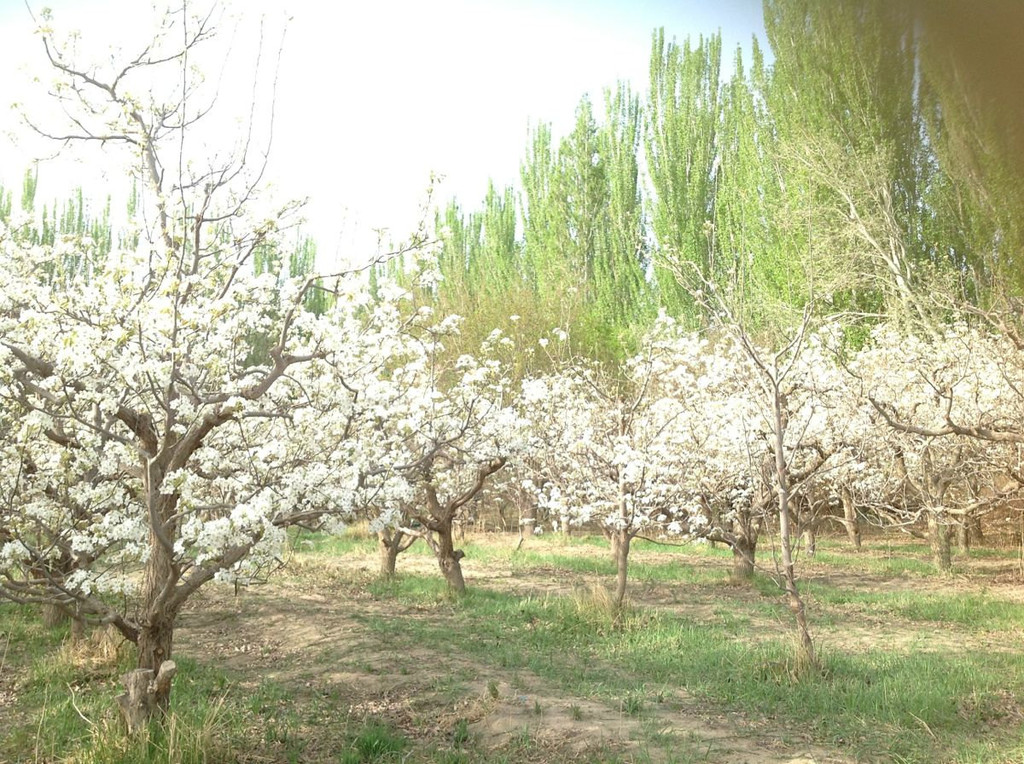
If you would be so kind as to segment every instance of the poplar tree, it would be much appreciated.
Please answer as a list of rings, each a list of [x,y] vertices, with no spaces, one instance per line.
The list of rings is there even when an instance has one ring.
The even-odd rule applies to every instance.
[[[529,132],[527,152],[521,167],[521,207],[525,272],[539,300],[545,300],[562,290],[562,309],[572,312],[569,300],[579,285],[570,283],[577,275],[568,266],[566,253],[571,251],[567,205],[562,197],[566,186],[560,175],[559,151],[553,144],[553,138],[550,124],[542,123]]]
[[[638,154],[643,121],[639,99],[624,82],[605,92],[605,121],[598,123],[591,101],[585,96],[578,105],[573,129],[554,151],[550,127],[544,124],[531,134],[530,147],[522,169],[524,246],[526,273],[551,324],[572,327],[572,339],[585,354],[606,361],[622,359],[654,312],[646,272],[649,262],[639,181]]]
[[[18,209],[23,216],[13,234],[20,240],[32,245],[40,245],[51,248],[59,240],[74,242],[75,246],[61,248],[48,260],[39,264],[41,277],[49,283],[68,283],[72,280],[89,278],[93,271],[110,253],[113,241],[111,214],[111,197],[107,194],[97,214],[93,197],[88,196],[81,187],[76,188],[62,201],[55,200],[37,211],[38,167],[25,172],[23,179]],[[0,221],[9,226],[14,222],[14,194],[0,189]]]
[[[795,190],[786,180],[778,156],[778,140],[773,116],[769,110],[767,99],[770,80],[757,39],[752,40],[752,64],[745,68],[741,47],[736,49],[732,78],[721,89],[722,118],[718,138],[718,162],[715,173],[715,193],[710,265],[707,279],[725,293],[737,316],[754,331],[760,332],[798,320],[808,292],[806,268],[794,266],[794,257],[806,247],[805,227],[796,220],[790,197]]]
[[[915,98],[915,56],[911,26],[905,7],[878,0],[863,2],[818,3],[811,0],[765,0],[765,27],[775,55],[770,106],[775,117],[791,204],[803,212],[794,216],[807,224],[805,261],[812,263],[811,276],[826,284],[844,285],[842,293],[831,295],[843,307],[861,314],[898,313],[912,320],[930,323],[929,309],[919,295],[928,278],[921,266],[935,261],[935,254],[923,233],[929,213],[922,203],[922,193],[930,179],[931,170],[920,111]]]
[[[616,87],[605,91],[606,120],[598,135],[598,148],[606,185],[606,206],[598,236],[594,278],[598,308],[604,323],[628,337],[647,326],[654,313],[653,297],[646,276],[651,261],[647,241],[639,172],[639,155],[643,126],[643,114],[639,97],[631,91],[627,83],[620,82]]]
[[[942,177],[928,190],[930,204],[935,210],[935,225],[929,237],[943,245],[961,272],[971,272],[970,290],[975,299],[984,298],[976,289],[1003,290],[1019,296],[1024,289],[1024,223],[1020,214],[1024,206],[1024,99],[1021,95],[1020,76],[1024,69],[1024,51],[1018,35],[1024,23],[1024,5],[1014,2],[987,3],[982,10],[969,3],[923,2],[915,5],[918,39],[920,96],[930,144],[934,149]]]
[[[714,267],[712,242],[714,206],[714,176],[720,115],[721,36],[700,37],[694,48],[688,39],[681,44],[666,40],[664,28],[653,34],[646,139],[647,166],[653,194],[650,200],[651,221],[658,248],[655,272],[661,303],[672,313],[692,311],[692,303],[683,284],[695,275],[704,280],[713,279]]]

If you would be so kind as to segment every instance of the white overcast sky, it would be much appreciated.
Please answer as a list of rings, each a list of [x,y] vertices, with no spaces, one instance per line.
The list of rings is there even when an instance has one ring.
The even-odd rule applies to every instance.
[[[311,0],[240,0],[233,8],[245,10],[224,91],[247,94],[246,74],[251,75],[251,42],[258,17],[264,16],[271,47],[287,24],[277,103],[271,173],[282,196],[309,196],[308,227],[326,252],[367,248],[374,228],[387,228],[399,239],[414,225],[432,172],[446,178],[435,194],[435,203],[455,196],[467,207],[477,206],[491,177],[499,185],[516,184],[529,124],[552,121],[557,135],[570,128],[575,108],[584,92],[600,105],[602,89],[626,78],[641,92],[646,90],[652,30],[659,26],[678,39],[723,30],[726,64],[735,46],[763,33],[760,0],[367,0],[363,2]],[[0,177],[6,185],[17,184],[33,153],[24,140],[13,144],[7,135],[18,132],[18,122],[8,105],[15,100],[30,104],[43,86],[31,83],[32,74],[43,72],[43,51],[23,0],[0,0]],[[105,47],[113,39],[143,42],[151,35],[147,0],[50,0],[30,5],[52,7],[56,30],[80,29],[82,48]],[[61,171],[43,166],[43,181],[59,177]],[[344,258],[361,259],[357,252],[344,252]]]

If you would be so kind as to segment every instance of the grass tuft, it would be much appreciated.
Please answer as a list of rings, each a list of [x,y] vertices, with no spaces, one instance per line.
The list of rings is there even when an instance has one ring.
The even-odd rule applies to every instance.
[[[380,721],[370,720],[356,733],[351,745],[351,750],[339,759],[344,764],[358,764],[370,762],[399,761],[401,753],[410,745],[405,736],[395,730],[389,725]]]

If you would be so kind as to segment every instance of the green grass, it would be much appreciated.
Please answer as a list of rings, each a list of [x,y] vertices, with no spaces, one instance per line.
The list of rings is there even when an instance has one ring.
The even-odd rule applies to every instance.
[[[566,710],[578,722],[584,715],[577,698],[597,699],[638,724],[637,746],[624,758],[604,748],[587,753],[593,762],[714,760],[715,752],[707,742],[664,732],[664,720],[681,709],[677,691],[682,690],[715,715],[736,711],[758,728],[770,729],[797,744],[805,733],[839,755],[896,761],[999,762],[1023,760],[1024,658],[1012,647],[1024,623],[1024,606],[988,593],[982,587],[940,594],[915,590],[904,576],[935,576],[924,544],[875,545],[858,554],[840,542],[823,542],[813,560],[815,580],[802,582],[815,637],[821,637],[821,670],[809,671],[795,661],[789,621],[775,580],[759,572],[747,586],[728,584],[730,550],[700,544],[676,549],[639,540],[634,546],[630,591],[653,591],[676,609],[628,609],[617,618],[604,589],[577,587],[567,595],[519,596],[473,586],[472,563],[509,565],[512,572],[575,581],[579,576],[610,582],[616,571],[603,538],[548,536],[533,539],[523,548],[466,540],[469,593],[455,598],[439,575],[399,574],[393,581],[336,581],[387,602],[357,615],[389,657],[383,670],[372,653],[347,655],[343,646],[325,647],[316,660],[366,674],[368,683],[388,671],[419,687],[408,708],[432,732],[423,737],[387,718],[351,716],[348,696],[234,675],[180,655],[169,720],[144,738],[124,740],[113,702],[123,672],[131,667],[131,651],[123,647],[91,662],[64,648],[67,628],[44,629],[31,609],[0,605],[1,685],[17,687],[16,714],[4,735],[16,761],[213,763],[243,760],[373,762],[527,762],[543,755],[533,729],[524,728],[496,750],[482,751],[464,717],[437,725],[437,710],[457,708],[475,681],[488,702],[502,702],[495,673],[524,695],[539,681],[564,691],[566,707],[532,701],[531,725]],[[313,568],[332,555],[376,555],[376,540],[355,533],[335,538],[295,533],[298,564]],[[888,642],[882,625],[875,647],[863,639],[850,651],[841,650],[843,627],[847,623],[898,625],[901,641]],[[827,582],[833,572],[849,582],[860,572],[896,580],[882,591]],[[421,673],[424,651],[443,657],[425,678]],[[685,616],[688,596],[701,602],[700,616]],[[990,649],[964,649],[957,641],[961,634],[966,644],[992,644]],[[431,554],[422,544],[408,554]],[[1015,549],[1000,554],[1015,562]],[[563,755],[543,750],[548,761]]]
[[[864,566],[867,571],[885,577],[903,577],[907,576],[930,577],[944,576],[936,567],[929,557],[920,559],[912,557],[895,556],[883,558],[869,558],[864,562]]]
[[[928,622],[952,624],[972,630],[980,631],[1019,628],[1024,627],[1024,605],[978,593],[948,594],[932,594],[902,590],[891,592],[857,592],[809,582],[802,587],[815,603],[840,608],[845,611],[895,616],[913,622]]]
[[[354,553],[376,554],[378,543],[376,537],[363,534],[346,532],[339,535],[329,535],[322,533],[315,533],[297,529],[290,532],[289,537],[290,546],[297,553],[307,555],[334,556],[342,556]]]
[[[879,751],[889,751],[894,760],[928,761],[961,747],[963,757],[976,746],[970,739],[982,733],[997,734],[1001,723],[1012,723],[1014,710],[1006,699],[1024,691],[1024,660],[1016,653],[941,651],[898,653],[881,648],[861,654],[824,653],[821,673],[805,673],[793,662],[791,643],[785,636],[752,642],[734,640],[734,629],[661,613],[633,611],[617,625],[596,609],[588,609],[567,597],[521,598],[475,589],[464,598],[448,603],[436,619],[406,621],[375,617],[366,621],[376,632],[402,632],[409,643],[449,650],[453,634],[474,633],[474,640],[459,640],[459,649],[503,669],[531,672],[581,696],[601,698],[636,712],[650,703],[648,687],[670,685],[722,706],[757,717],[763,713],[792,728],[809,730],[819,742],[870,757]],[[1014,614],[1000,606],[966,602],[960,611],[955,603],[944,613],[988,612],[989,623],[1002,623]],[[930,621],[941,613],[928,608],[938,604],[923,602],[909,615]],[[406,578],[400,597],[414,598],[415,585]]]
[[[4,752],[17,761],[65,761],[86,764],[214,764],[238,761],[237,750],[251,750],[256,743],[245,738],[247,731],[260,729],[259,750],[272,752],[274,760],[298,761],[303,743],[295,733],[298,721],[291,711],[290,693],[270,682],[242,690],[226,673],[183,656],[174,656],[178,666],[168,716],[139,737],[126,738],[114,698],[121,692],[120,677],[134,666],[134,648],[94,632],[86,643],[70,647],[67,627],[44,628],[33,609],[0,605],[0,653],[8,636],[19,651],[9,651],[0,678],[11,677],[18,695],[17,709],[21,712],[4,731]]]
[[[1005,548],[972,546],[968,554],[968,558],[987,559],[998,559],[1012,563],[1016,563],[1020,561],[1020,550],[1015,547],[1007,547]]]
[[[406,603],[420,605],[444,603],[450,603],[454,601],[454,597],[445,580],[439,576],[421,576],[399,573],[391,579],[376,579],[369,582],[367,588],[374,596],[392,598]]]
[[[411,745],[409,741],[400,733],[387,724],[374,720],[370,720],[359,730],[355,734],[350,745],[350,749],[343,754],[340,759],[341,764],[360,764],[368,762],[400,761],[402,752]]]

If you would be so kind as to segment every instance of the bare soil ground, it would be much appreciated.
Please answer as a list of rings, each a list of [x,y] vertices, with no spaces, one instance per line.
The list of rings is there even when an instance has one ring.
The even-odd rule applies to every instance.
[[[364,584],[376,574],[376,557],[355,554],[337,558],[296,558],[283,576],[236,596],[227,588],[211,588],[193,601],[180,622],[176,652],[229,669],[244,690],[270,679],[291,689],[300,703],[325,702],[335,715],[300,732],[308,737],[302,756],[308,761],[335,760],[340,722],[373,718],[385,720],[415,741],[441,745],[458,735],[470,734],[481,761],[491,760],[488,752],[518,761],[656,761],[665,755],[642,747],[640,741],[654,734],[674,739],[673,760],[756,764],[848,761],[841,753],[816,746],[798,730],[779,728],[767,720],[711,711],[682,691],[666,692],[639,717],[618,705],[573,695],[522,668],[512,672],[476,662],[464,653],[441,654],[421,646],[397,645],[366,628],[366,616],[407,619],[436,617],[429,610],[372,596]],[[561,594],[608,583],[600,577],[537,569],[514,569],[506,563],[467,559],[464,563],[469,585],[525,595]],[[848,582],[837,582],[833,568],[804,562],[803,580],[827,577],[834,583],[848,583],[858,591],[906,587],[942,591],[998,589],[1000,597],[1024,598],[1013,572],[977,560],[969,577],[907,580],[856,575]],[[876,647],[882,639],[891,650],[922,649],[920,630],[852,609],[840,627],[819,626],[815,635],[822,644],[854,650]],[[646,583],[632,586],[631,597],[636,606],[675,610],[712,621],[721,616],[721,603],[705,585]],[[785,614],[767,609],[762,621],[746,631],[771,637],[786,633]],[[1023,635],[1000,633],[998,641],[985,633],[969,635],[979,648],[1020,649]],[[432,559],[407,554],[399,559],[399,571],[436,572]],[[686,565],[726,568],[728,561],[689,557]],[[963,648],[964,634],[933,633],[935,647],[955,638]],[[635,553],[632,562],[664,562],[660,552]],[[731,597],[764,598],[755,589],[729,592]],[[566,547],[566,553],[600,555],[600,549]],[[488,543],[509,545],[515,542],[499,536]]]
[[[431,650],[402,647],[399,655],[365,629],[355,612],[399,618],[428,617],[412,608],[362,597],[347,589],[339,604],[338,590],[311,591],[308,585],[283,580],[235,598],[226,590],[207,595],[183,618],[177,650],[232,670],[244,688],[269,678],[294,690],[301,699],[319,696],[338,699],[338,707],[350,717],[383,719],[412,738],[439,743],[455,735],[461,720],[465,720],[478,749],[499,751],[514,747],[516,740],[528,736],[537,758],[526,755],[521,760],[588,761],[613,757],[629,762],[639,751],[640,724],[654,725],[661,734],[681,736],[699,760],[738,763],[846,761],[808,744],[793,744],[793,731],[773,731],[741,718],[711,714],[681,691],[665,697],[657,708],[648,708],[642,721],[620,707],[569,694],[522,669],[511,672],[473,661],[460,654],[440,655]],[[311,761],[319,751],[331,759],[331,730],[310,730],[314,743],[304,751]]]

